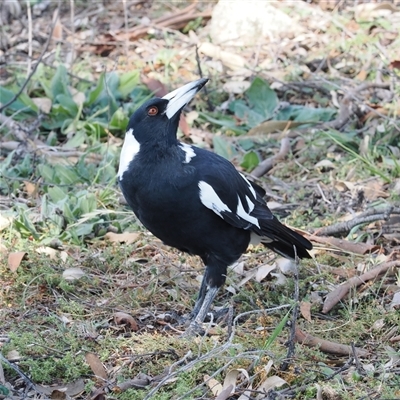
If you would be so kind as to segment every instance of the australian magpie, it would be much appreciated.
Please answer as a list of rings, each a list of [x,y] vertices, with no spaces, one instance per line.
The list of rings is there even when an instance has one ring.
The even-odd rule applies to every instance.
[[[191,314],[193,328],[203,321],[218,290],[225,283],[227,267],[236,262],[246,250],[250,242],[256,239],[267,247],[287,258],[308,258],[312,245],[307,239],[283,225],[273,215],[263,199],[265,192],[261,187],[250,181],[227,160],[212,152],[178,141],[177,132],[181,111],[209,79],[199,79],[173,91],[161,98],[154,98],[144,103],[130,118],[121,154],[118,175],[120,187],[127,202],[143,225],[166,244],[188,253],[200,256],[206,267],[198,298]]]

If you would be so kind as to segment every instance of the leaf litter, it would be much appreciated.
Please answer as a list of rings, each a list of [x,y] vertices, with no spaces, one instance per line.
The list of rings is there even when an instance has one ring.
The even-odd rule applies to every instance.
[[[397,362],[379,345],[400,335],[395,313],[398,306],[396,284],[399,244],[397,235],[398,125],[399,98],[396,90],[398,34],[394,29],[399,13],[397,4],[339,5],[339,13],[326,11],[327,4],[285,3],[287,14],[305,30],[296,36],[272,36],[253,47],[240,48],[209,43],[207,22],[212,10],[195,4],[164,10],[158,3],[136,2],[127,5],[141,20],[137,23],[128,15],[128,27],[123,27],[123,4],[107,5],[107,17],[93,7],[77,10],[76,26],[70,26],[70,17],[62,14],[52,38],[61,40],[61,57],[68,60],[74,52],[91,55],[90,66],[59,67],[52,73],[44,68],[37,84],[40,90],[30,89],[11,106],[1,124],[12,132],[1,138],[1,174],[7,177],[8,187],[1,186],[1,232],[5,250],[17,277],[4,274],[2,285],[7,304],[1,335],[12,333],[13,312],[19,313],[16,285],[23,283],[31,310],[51,310],[66,299],[76,322],[82,314],[97,326],[77,333],[77,339],[91,337],[90,329],[120,340],[120,348],[111,347],[106,356],[93,343],[94,367],[104,363],[109,379],[124,379],[125,360],[133,354],[172,346],[178,350],[178,359],[151,359],[146,369],[140,363],[132,369],[137,373],[150,372],[145,379],[130,380],[117,391],[106,385],[98,387],[98,396],[152,386],[141,398],[174,387],[190,365],[194,378],[185,391],[199,390],[218,398],[266,397],[253,391],[280,390],[268,383],[282,381],[301,391],[301,383],[292,376],[281,378],[278,363],[285,353],[282,343],[276,343],[268,356],[276,362],[276,370],[264,370],[262,379],[254,366],[250,348],[262,348],[258,334],[277,324],[281,316],[243,317],[236,326],[235,340],[249,342],[234,358],[228,356],[236,347],[229,341],[217,375],[215,366],[209,367],[209,378],[223,387],[218,394],[192,368],[219,359],[206,337],[190,350],[198,353],[193,363],[182,341],[163,343],[162,338],[176,334],[167,318],[160,324],[155,316],[174,311],[179,315],[189,311],[196,285],[192,283],[200,272],[198,260],[179,254],[132,230],[133,217],[123,212],[117,196],[103,187],[113,181],[120,137],[129,112],[120,99],[139,102],[155,90],[197,78],[200,69],[213,78],[208,95],[196,103],[197,113],[180,124],[183,139],[218,151],[255,178],[262,177],[270,198],[283,206],[275,210],[282,219],[291,213],[290,223],[311,233],[314,227],[315,260],[301,267],[301,298],[316,297],[326,302],[301,301],[300,310],[304,320],[295,320],[298,344],[292,367],[301,369],[301,382],[319,385],[318,396],[341,392],[334,384],[328,389],[322,368],[314,378],[305,369],[318,370],[317,363],[311,363],[317,349],[327,363],[334,362],[331,353],[344,355],[333,372],[345,377],[359,356],[370,361],[371,369],[389,375]],[[286,269],[255,248],[245,256],[242,270],[228,276],[237,314],[294,299],[288,287],[296,275],[296,266]],[[371,392],[374,397],[382,395],[373,383],[368,388],[350,379],[348,388],[356,398]],[[35,31],[42,39],[47,34],[36,27],[47,26],[53,8],[35,16]],[[15,50],[19,22],[13,19],[7,29],[8,50]],[[0,81],[2,99],[13,94],[3,79],[13,71],[6,63]],[[41,167],[41,180],[35,175],[36,157],[52,158],[54,167]],[[211,337],[219,344],[226,343],[229,327],[221,324]],[[375,331],[372,343],[369,337],[370,320],[383,320],[388,332]],[[21,48],[40,54],[40,43],[22,38]],[[176,30],[199,16],[198,25],[186,35]],[[65,252],[46,247],[56,237],[66,248]],[[45,272],[36,270],[35,252],[41,263],[52,260]],[[26,126],[13,113],[20,113],[37,127]],[[48,115],[48,121],[34,118],[37,108]],[[26,282],[18,282],[32,265],[34,269]],[[26,62],[20,52],[12,54],[17,62]],[[161,365],[168,369],[164,388],[162,374]],[[138,349],[130,341],[148,340]],[[88,15],[95,15],[101,23],[91,24]],[[224,292],[220,300],[227,305],[231,298]],[[89,174],[91,166],[101,169],[101,174]],[[30,358],[22,342],[18,351]],[[75,309],[74,296],[84,309]],[[285,209],[288,203],[297,203],[295,209]],[[63,392],[68,383],[52,389]],[[59,78],[72,72],[71,81]],[[232,359],[238,365],[228,373]],[[119,330],[125,323],[132,332]],[[98,143],[90,138],[91,132],[99,138]],[[259,349],[257,359],[267,356]],[[22,177],[23,185],[12,179]],[[66,264],[60,270],[59,258]],[[19,158],[9,154],[18,150]],[[347,270],[350,275],[334,273]],[[200,62],[196,62],[196,45]],[[316,325],[325,326],[323,333]],[[99,374],[89,365],[94,376]]]

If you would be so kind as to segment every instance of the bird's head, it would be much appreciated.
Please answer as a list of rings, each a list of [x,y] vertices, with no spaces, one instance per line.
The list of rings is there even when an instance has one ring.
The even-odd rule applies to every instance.
[[[128,124],[124,144],[121,153],[120,163],[118,175],[121,180],[123,174],[128,168],[130,163],[138,153],[142,145],[153,146],[157,144],[163,144],[167,145],[176,142],[176,135],[182,110],[193,98],[202,87],[207,83],[208,79],[204,78],[191,82],[171,92],[161,98],[154,98],[149,100],[139,107],[131,117]]]

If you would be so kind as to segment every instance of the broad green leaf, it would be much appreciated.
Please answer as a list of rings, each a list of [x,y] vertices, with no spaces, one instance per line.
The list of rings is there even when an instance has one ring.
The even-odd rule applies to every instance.
[[[47,189],[48,195],[50,199],[53,203],[60,203],[64,201],[67,197],[67,195],[65,191],[61,188],[57,186],[53,186],[55,187],[50,187]]]
[[[60,64],[57,69],[51,81],[50,87],[51,87],[52,100],[54,101],[58,95],[69,95],[70,97],[70,93],[68,89],[69,80],[68,79],[68,72],[66,68],[63,64]]]
[[[21,93],[21,95],[12,103],[7,107],[12,110],[19,111],[24,109],[28,112],[33,111],[37,112],[38,108],[29,97],[25,93]],[[5,104],[10,101],[14,98],[15,94],[14,92],[10,90],[0,86],[0,103]],[[15,87],[15,91],[19,90]]]
[[[74,232],[77,236],[86,236],[92,233],[95,223],[84,223],[78,225],[73,228]]]
[[[132,71],[125,73],[120,76],[120,80],[118,90],[122,97],[125,98],[132,92],[139,83],[140,79],[140,76],[139,71],[135,70],[137,71]]]
[[[64,165],[55,165],[55,170],[61,184],[72,184],[76,183],[80,181],[80,177],[77,174],[71,167]]]
[[[61,104],[71,117],[75,118],[78,113],[79,109],[77,104],[74,102],[73,98],[69,95],[68,95],[61,94],[56,96],[55,101],[56,101],[60,104]]]
[[[333,119],[337,112],[335,109],[327,108],[317,108],[307,107],[295,105],[291,105],[279,111],[276,116],[276,120],[283,120],[285,121],[290,120],[307,123],[318,122],[325,122],[329,121]]]
[[[242,148],[243,150],[247,151],[254,147],[254,141],[248,138],[240,138],[242,139],[238,139],[238,143]]]
[[[274,90],[270,88],[269,84],[260,78],[256,77],[249,88],[245,93],[249,103],[250,107],[256,111],[260,114],[264,116],[264,120],[272,117],[274,111],[278,105],[279,101],[277,96]]]
[[[109,129],[119,130],[124,131],[128,125],[129,119],[125,114],[122,109],[123,108],[118,108],[111,118],[109,125]]]
[[[257,153],[253,151],[251,151],[245,154],[241,163],[241,166],[247,170],[248,171],[250,171],[254,169],[259,163],[259,157]]]
[[[55,181],[55,169],[46,164],[40,164],[39,163],[38,168],[39,173],[44,180],[45,183],[58,183],[58,181]]]
[[[103,71],[100,76],[97,86],[92,90],[88,93],[86,97],[87,99],[84,105],[86,106],[90,106],[97,102],[101,95],[104,90],[105,84],[105,75]]]
[[[214,152],[223,157],[229,160],[231,160],[237,153],[237,152],[233,145],[227,140],[224,137],[215,135],[213,138],[213,142]]]

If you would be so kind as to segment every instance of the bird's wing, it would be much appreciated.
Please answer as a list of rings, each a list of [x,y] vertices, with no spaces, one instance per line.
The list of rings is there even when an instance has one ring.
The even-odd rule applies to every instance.
[[[243,175],[236,170],[230,162],[213,154],[211,156],[202,152],[198,156],[204,156],[198,158],[194,157],[193,163],[197,171],[199,192],[200,200],[204,206],[215,212],[220,217],[230,224],[236,227],[253,231],[261,236],[262,234],[260,220],[272,220],[274,217],[266,205],[262,197],[264,190],[255,184],[251,182]]]

